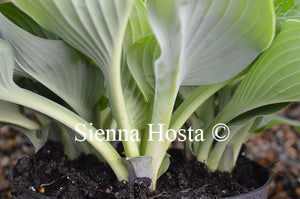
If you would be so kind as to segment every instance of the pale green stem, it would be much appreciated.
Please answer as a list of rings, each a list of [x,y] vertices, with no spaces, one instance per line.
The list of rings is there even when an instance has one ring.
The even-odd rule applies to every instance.
[[[196,111],[198,107],[219,90],[228,84],[228,83],[233,80],[229,80],[217,84],[201,86],[192,93],[176,110],[173,115],[171,119],[170,126],[171,128],[176,130],[180,129],[190,116]]]
[[[125,31],[120,31],[115,40],[115,45],[113,53],[111,57],[111,61],[110,68],[109,72],[106,74],[109,74],[108,81],[108,94],[113,115],[117,123],[119,129],[127,130],[129,134],[129,138],[133,135],[130,133],[133,128],[132,127],[130,120],[125,103],[122,87],[121,74],[121,65],[122,49],[123,41],[127,23],[122,23],[120,29]],[[123,141],[123,145],[125,150],[126,157],[134,157],[140,155],[138,142],[128,139],[130,141]],[[126,17],[130,15],[131,9],[134,1],[131,1],[131,2],[126,9],[127,11]],[[122,135],[122,140],[124,139],[124,135]]]
[[[116,67],[112,67],[111,71],[110,72],[111,76],[109,80],[108,89],[108,93],[110,101],[110,103],[114,118],[116,120],[118,128],[123,130],[127,130],[129,136],[127,137],[131,138],[131,133],[130,133],[133,128],[132,127],[129,117],[125,103],[121,83],[121,75],[120,68]],[[133,157],[138,156],[140,155],[139,151],[138,142],[130,139],[128,141],[124,141],[122,142],[124,147],[125,153],[127,157]],[[122,140],[126,140],[124,136],[126,135],[122,134]]]
[[[227,113],[225,112],[223,112],[217,116],[213,123],[209,127],[205,129],[205,141],[200,143],[199,144],[199,149],[197,153],[197,160],[201,162],[205,162],[206,163],[208,159],[209,154],[212,148],[212,145],[214,141],[214,139],[212,136],[211,132],[214,125],[218,123],[223,123],[225,124],[230,121],[226,120],[222,120],[223,113]]]
[[[1,116],[0,121],[2,122],[17,125],[17,126],[22,127],[29,130],[41,129],[41,126],[35,122],[27,118],[20,114],[21,115],[13,115],[8,117],[6,114],[6,116],[2,118]]]
[[[162,130],[164,136],[166,135],[165,131],[166,131],[170,125],[170,129],[179,130],[186,121],[191,114],[203,103],[210,97],[220,89],[229,83],[232,80],[228,80],[217,84],[206,86],[202,86],[198,89],[184,101],[171,118],[174,103],[176,98],[177,93],[176,89],[172,94],[172,89],[167,89],[161,92],[161,99],[165,98],[165,96],[169,96],[168,99],[170,101],[164,101],[156,104],[153,114],[152,124],[164,124],[164,128]],[[153,142],[148,142],[145,152],[145,155],[149,155],[153,157],[153,165],[154,169],[153,182],[153,189],[155,188],[158,170],[166,151],[168,148],[171,142],[163,138],[163,141]],[[158,139],[158,136],[154,136],[153,135],[154,139]],[[149,132],[147,132],[145,136],[149,136]],[[170,119],[172,121],[169,123]],[[158,92],[158,96],[160,96]]]
[[[204,129],[205,134],[205,141],[200,143],[199,144],[199,149],[197,152],[197,160],[201,162],[207,162],[210,150],[211,150],[214,140],[211,134],[212,129],[214,125],[218,123],[222,123],[226,124],[232,119],[242,113],[241,108],[240,109],[236,107],[233,110],[232,107],[228,106],[230,104],[227,104],[223,110],[219,113],[213,123],[208,128]],[[243,76],[244,74],[244,72],[243,72],[231,79],[226,81],[227,83],[228,84],[233,81]],[[228,103],[232,103],[232,99],[231,101]]]
[[[153,159],[153,167],[152,190],[154,190],[156,186],[156,183],[160,166],[165,156],[166,151],[168,147],[166,144],[166,130],[168,129],[173,109],[177,94],[178,90],[176,83],[176,78],[174,78],[174,84],[172,85],[166,83],[166,79],[162,79],[158,81],[160,85],[169,85],[165,86],[157,87],[156,92],[153,108],[152,121],[153,128],[151,132],[150,132],[149,128],[146,128],[146,131],[143,137],[142,149],[143,155],[147,156],[151,156]],[[161,132],[161,134],[152,134],[152,132]],[[151,134],[152,136],[152,140],[149,140]],[[160,130],[159,124],[162,125]],[[163,138],[160,140],[160,136]]]
[[[235,131],[231,131],[230,137],[225,141],[223,142],[217,142],[214,146],[212,150],[211,150],[207,161],[206,164],[210,169],[214,171],[218,169],[221,160],[224,152],[226,149],[227,145],[232,144],[233,146],[233,155],[234,155],[230,161],[234,166],[234,163],[237,157],[236,154],[238,155],[240,148],[253,124],[253,122],[250,123],[245,125],[241,127]],[[225,161],[229,162],[228,160]],[[221,170],[224,171],[226,170]]]
[[[58,104],[46,98],[36,94],[24,89],[15,88],[15,93],[8,92],[1,96],[1,99],[27,107],[33,109],[42,113],[60,122],[78,133],[83,132],[86,134],[86,139],[88,142],[91,137],[95,135],[96,131],[95,127],[92,126],[86,121],[73,112]],[[112,147],[110,143],[104,140],[105,141],[90,141],[90,143],[105,159],[111,167],[119,180],[128,180],[128,172],[126,166],[122,162],[119,155],[116,150]],[[84,124],[87,128],[74,128],[79,124]],[[100,136],[98,138],[104,138],[106,137]]]

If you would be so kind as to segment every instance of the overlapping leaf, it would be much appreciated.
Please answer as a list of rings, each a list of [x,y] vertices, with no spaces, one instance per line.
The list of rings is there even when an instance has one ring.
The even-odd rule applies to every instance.
[[[213,0],[163,0],[152,0],[147,2],[150,23],[155,36],[160,47],[161,53],[159,58],[155,63],[155,74],[156,82],[155,99],[152,123],[157,124],[164,123],[168,129],[171,116],[178,90],[181,85],[200,85],[217,83],[231,78],[239,73],[251,63],[255,58],[258,55],[270,45],[274,35],[274,22],[275,24],[273,2],[270,0],[247,0],[243,1],[235,0],[227,0],[223,1]],[[156,175],[164,154],[160,154],[156,149],[161,148],[165,151],[169,145],[165,143],[151,142],[147,142],[144,147],[145,155],[152,155],[154,160],[154,175]]]
[[[232,99],[223,111],[219,117],[223,122],[227,122],[241,114],[259,107],[269,105],[286,103],[300,100],[300,56],[299,58],[300,50],[300,21],[288,21],[281,32],[268,50],[262,55],[254,66],[248,73],[246,78],[242,82]],[[260,111],[256,111],[256,115],[260,115]]]
[[[59,96],[69,104],[75,110],[84,117],[91,120],[93,108],[103,93],[103,77],[99,69],[90,65],[84,56],[79,53],[68,46],[63,41],[57,40],[50,40],[44,39],[34,36],[18,27],[8,20],[0,13],[0,33],[5,40],[9,41],[13,47],[16,57],[16,61],[21,68],[32,77],[40,82]]]
[[[4,16],[17,25],[28,32],[35,35],[43,38],[54,39],[58,39],[58,37],[52,33],[51,33],[43,28],[39,25],[32,19],[10,2],[5,2],[7,3],[1,3],[0,6],[0,11]],[[14,70],[15,70],[14,75],[16,76],[20,76],[30,78],[30,76],[25,73],[20,67],[17,63]]]
[[[65,41],[75,47],[89,57],[93,59],[102,70],[105,75],[109,73],[112,62],[116,52],[120,50],[125,29],[133,0],[90,0],[86,1],[76,0],[69,0],[65,1],[57,0],[14,0],[13,2],[19,7],[26,12],[48,30],[55,33]]]
[[[159,48],[155,39],[153,35],[150,35],[138,41],[132,46],[127,58],[128,67],[141,91],[146,101],[152,103],[154,96],[155,81],[154,70],[154,63],[157,58],[159,54]]]
[[[163,76],[170,72],[174,78],[178,72],[178,84],[191,85],[196,85],[216,83],[230,78],[242,71],[259,53],[268,47],[274,35],[274,17],[272,1],[268,0],[254,0],[241,1],[237,0],[227,1],[205,0],[201,1],[195,0],[184,1],[172,0],[163,1],[157,0],[148,1],[149,15],[149,19],[162,51],[161,57],[156,64],[156,70],[161,69],[159,76]]]
[[[126,61],[126,60],[129,55],[133,44],[140,39],[151,33],[152,31],[148,22],[147,11],[142,1],[140,0],[135,0],[129,18],[127,26],[124,40],[123,45],[123,50],[122,69],[121,67],[122,75],[122,88],[126,107],[132,127],[138,129],[143,129],[145,126],[148,118],[149,110],[149,102],[144,100],[142,90],[137,79],[141,74],[131,70],[131,68],[137,66]],[[142,66],[141,64],[136,67],[141,68]]]
[[[43,38],[54,39],[58,39],[58,37],[52,33],[51,33],[43,28],[39,25],[31,18],[23,12],[10,2],[6,2],[8,3],[1,3],[0,6],[0,11],[4,16],[17,25],[28,32],[32,34]]]
[[[0,39],[0,100],[2,100],[22,105],[30,108],[40,112],[54,119],[55,119],[77,132],[87,131],[96,132],[96,129],[93,127],[86,121],[73,112],[58,104],[46,98],[36,94],[30,91],[23,89],[19,87],[13,82],[13,78],[14,60],[13,50],[9,43],[5,41]],[[127,179],[128,175],[126,168],[119,160],[120,156],[109,143],[104,140],[101,143],[97,142],[89,142],[105,159],[110,165],[114,171],[117,176],[118,180]],[[76,127],[79,123],[86,127],[80,130]],[[89,133],[87,136],[90,137]]]

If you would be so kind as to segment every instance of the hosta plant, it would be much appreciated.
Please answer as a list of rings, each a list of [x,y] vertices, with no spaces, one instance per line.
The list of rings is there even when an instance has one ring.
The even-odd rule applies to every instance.
[[[278,116],[270,115],[282,109],[292,102],[300,100],[300,22],[296,20],[285,20],[293,17],[280,18],[277,29],[275,15],[285,12],[285,1],[260,0],[71,0],[14,0],[0,5],[0,120],[5,124],[11,124],[25,133],[32,141],[37,151],[50,136],[59,137],[65,145],[69,156],[76,157],[76,151],[96,154],[108,163],[119,180],[132,180],[136,177],[148,177],[152,179],[151,189],[155,189],[157,178],[165,172],[169,164],[168,148],[175,139],[185,143],[187,154],[206,164],[212,170],[232,171],[242,144],[254,133],[276,124],[289,123],[299,127],[299,122],[284,119]],[[122,142],[126,157],[122,159],[115,148],[116,142]]]

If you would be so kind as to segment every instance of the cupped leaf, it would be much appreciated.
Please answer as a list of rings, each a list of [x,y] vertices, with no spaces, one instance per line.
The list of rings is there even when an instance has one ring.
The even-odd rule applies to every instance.
[[[235,0],[229,1],[205,0],[201,1],[197,0],[182,1],[176,0],[152,0],[147,3],[149,15],[149,19],[152,29],[160,47],[161,51],[160,57],[155,63],[155,76],[156,80],[155,101],[153,109],[152,124],[165,124],[164,132],[169,126],[174,103],[177,95],[178,90],[181,85],[200,85],[217,83],[231,78],[239,73],[245,68],[264,50],[269,46],[274,36],[274,25],[275,21],[273,4],[271,0],[249,0],[243,1]],[[167,149],[168,144],[151,142],[144,145],[144,154],[153,156],[154,168],[154,175],[156,175],[160,164],[164,158],[164,153],[154,151],[159,148]]]
[[[288,21],[281,32],[267,51],[262,55],[254,66],[250,70],[245,78],[240,85],[232,99],[222,112],[218,118],[224,122],[228,122],[239,115],[256,108],[268,105],[292,102],[300,100],[300,60],[299,56],[300,52],[300,21]]]
[[[1,3],[0,6],[0,11],[4,16],[17,25],[28,32],[35,35],[43,38],[54,39],[58,39],[58,37],[52,33],[51,33],[43,28],[39,25],[31,18],[23,12],[10,2],[5,2],[7,3]],[[16,64],[15,69],[14,68],[15,72],[14,75],[20,77],[25,77],[30,78],[30,76],[24,72],[18,64]]]
[[[9,43],[3,40],[0,40],[0,100],[2,100],[17,104],[33,109],[42,113],[62,123],[68,127],[72,129],[82,136],[86,135],[87,140],[92,139],[91,135],[95,134],[97,130],[86,121],[73,112],[58,104],[46,98],[36,94],[30,91],[23,89],[19,87],[13,82],[13,78],[14,62],[13,50]],[[125,166],[121,163],[119,159],[120,157],[116,150],[108,143],[103,136],[98,136],[104,139],[102,142],[90,142],[91,145],[102,155],[112,168],[116,175],[119,180],[128,179],[128,173]]]
[[[14,0],[13,2],[19,7],[27,13],[48,30],[55,33],[65,41],[78,49],[96,62],[103,72],[105,74],[110,71],[111,61],[113,63],[114,51],[119,51],[120,43],[122,41],[131,7],[134,0],[124,0],[120,1],[116,0],[88,0],[90,1],[72,0],[63,1],[57,0],[48,0],[44,1],[36,0]]]
[[[134,0],[134,4],[133,4],[131,12],[129,16],[127,25],[124,39],[123,44],[123,53],[126,54],[133,44],[138,40],[152,33],[152,30],[149,23],[147,13],[148,15],[147,10],[142,0]]]
[[[300,56],[300,21],[288,21],[280,33],[267,51],[263,53],[249,71],[239,86],[231,100],[217,117],[215,123],[221,122],[226,123],[230,122],[237,123],[241,123],[249,121],[251,118],[274,112],[285,107],[291,102],[300,101]],[[197,157],[199,161],[207,161],[208,155],[210,150],[213,145],[213,139],[208,136],[206,142],[202,143]]]
[[[107,81],[108,96],[110,100],[111,108],[119,129],[133,129],[128,112],[122,90],[121,71],[122,46],[128,20],[134,0],[91,0],[87,1],[75,0],[67,0],[63,1],[57,0],[50,1],[50,0],[43,1],[35,0],[15,0],[14,3],[37,21],[48,30],[55,33],[66,42],[70,44],[93,60],[102,71]],[[131,141],[123,142],[126,155],[131,156],[139,156],[138,144]]]
[[[273,4],[271,0],[251,0],[241,1],[237,0],[229,1],[204,0],[206,1],[191,0],[187,1],[169,0],[165,1],[155,0],[148,2],[149,14],[149,19],[154,32],[162,51],[162,54],[155,67],[165,67],[164,72],[178,71],[178,82],[187,85],[196,85],[216,83],[230,78],[242,71],[245,67],[249,65],[258,54],[269,46],[274,36],[274,24],[275,20],[274,15]],[[166,74],[159,74],[162,76]]]
[[[138,0],[135,0],[129,17],[127,25],[124,39],[123,43],[122,62],[121,68],[122,78],[122,93],[123,91],[125,105],[127,110],[129,119],[131,123],[131,127],[137,129],[143,129],[146,124],[147,116],[149,112],[149,104],[143,100],[143,96],[137,84],[132,77],[132,75],[129,70],[128,65],[126,61],[129,51],[134,42],[143,37],[151,32],[150,26],[148,22],[146,9],[142,1]]]
[[[151,35],[137,41],[131,48],[128,54],[127,59],[128,66],[131,73],[134,79],[142,93],[146,101],[153,103],[155,85],[154,64],[155,60],[158,58],[159,52],[159,48],[156,41],[154,36]]]
[[[23,30],[8,20],[0,13],[0,31],[1,37],[8,41],[13,47],[16,57],[16,61],[21,69],[51,90],[69,104],[75,111],[88,120],[92,121],[93,117],[93,109],[103,93],[104,88],[103,83],[104,79],[99,69],[90,65],[87,59],[78,52],[71,48],[62,41],[58,40],[49,40],[37,37]]]
[[[127,62],[127,58],[130,54],[130,50],[135,42],[147,35],[151,34],[152,31],[148,21],[147,15],[147,11],[144,4],[141,0],[135,0],[131,11],[127,25],[124,39],[123,44],[123,48],[122,69],[121,67],[122,75],[122,88],[124,96],[124,99],[129,118],[131,122],[132,128],[140,129],[144,128],[147,122],[148,116],[151,112],[149,109],[149,103],[143,99],[143,95],[141,91],[139,84],[134,78],[141,74],[136,74],[135,71],[131,71],[131,63]],[[137,66],[141,68],[141,65]]]

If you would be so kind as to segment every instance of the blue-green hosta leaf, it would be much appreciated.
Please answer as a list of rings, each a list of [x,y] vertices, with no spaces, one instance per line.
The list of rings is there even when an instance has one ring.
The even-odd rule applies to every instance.
[[[156,41],[153,35],[151,35],[137,41],[131,48],[128,54],[127,59],[128,67],[144,97],[147,102],[151,102],[154,97],[155,80],[154,71],[154,63],[157,58],[159,54],[159,49]]]
[[[0,122],[8,123],[9,124],[13,124],[22,127],[26,129],[33,130],[39,129],[41,128],[39,124],[33,121],[28,118],[23,114],[20,112],[20,108],[19,105],[15,104],[0,100]]]
[[[156,81],[155,100],[152,123],[157,124],[164,123],[168,127],[178,90],[181,85],[200,85],[217,83],[231,78],[239,73],[245,68],[264,50],[269,46],[274,36],[274,27],[275,21],[273,4],[272,0],[230,0],[219,1],[215,0],[152,0],[147,2],[150,23],[161,50],[161,55],[155,63],[155,75]],[[154,143],[145,143],[145,153],[142,155],[150,155],[154,157],[154,175],[156,175],[164,154],[160,155],[155,150],[155,148],[162,148],[162,144]],[[167,143],[163,149],[167,149]]]
[[[37,37],[23,30],[8,20],[0,13],[0,33],[4,39],[8,41],[13,47],[16,57],[16,61],[21,68],[23,70],[28,74],[54,92],[69,104],[75,111],[88,120],[92,121],[93,108],[103,93],[103,78],[99,69],[90,65],[83,55],[71,48],[62,41],[58,40],[48,40]]]
[[[128,57],[129,51],[134,43],[138,40],[142,38],[146,35],[149,35],[152,31],[149,24],[147,16],[147,11],[142,1],[140,0],[135,0],[129,18],[126,30],[123,44],[123,48],[122,71],[122,88],[126,107],[132,127],[138,129],[143,129],[145,126],[148,118],[149,112],[149,104],[143,99],[143,95],[140,90],[142,90],[139,82],[132,78],[134,78],[141,75],[131,70],[131,65],[126,61],[126,57]],[[142,64],[137,66],[141,69]]]
[[[2,100],[22,105],[40,112],[62,123],[68,127],[72,129],[81,135],[83,131],[89,140],[91,136],[88,132],[96,133],[97,129],[92,126],[86,121],[73,112],[58,104],[48,99],[30,91],[21,88],[16,85],[13,80],[14,61],[13,50],[10,44],[5,41],[0,39],[0,100]],[[126,167],[119,161],[120,157],[119,155],[111,145],[111,144],[106,141],[103,136],[99,136],[99,138],[104,140],[100,142],[90,142],[91,145],[102,155],[112,168],[116,175],[119,180],[128,179],[128,173]],[[77,124],[82,124],[81,126],[77,128]]]
[[[252,67],[243,81],[237,90],[233,98],[225,108],[219,117],[224,122],[228,122],[239,115],[256,108],[268,105],[272,106],[272,104],[286,103],[300,100],[300,56],[299,58],[300,50],[300,21],[288,21],[269,49],[260,57],[256,64]]]
[[[285,108],[291,104],[288,101],[287,103],[283,103],[273,104],[267,105],[253,109],[242,114],[230,121],[230,125],[233,126],[240,126],[244,124],[248,123],[248,121],[254,118],[262,116],[271,114],[279,111]]]
[[[93,60],[102,71],[107,81],[108,94],[110,101],[112,111],[119,128],[124,129],[133,129],[129,115],[131,110],[127,110],[124,96],[122,92],[121,69],[122,46],[128,20],[134,0],[84,0],[66,0],[62,1],[58,0],[48,0],[44,1],[36,0],[15,0],[14,3],[20,8],[27,13],[48,30],[52,32]],[[125,153],[130,156],[139,156],[139,151],[137,143],[130,142],[124,142]]]
[[[1,71],[0,76],[0,89],[1,93],[3,96],[8,93],[9,93],[10,90],[14,90],[13,91],[17,90],[17,86],[16,85],[12,80],[14,67],[13,68],[14,64],[13,53],[10,45],[6,42],[4,40],[0,39],[0,53],[1,57],[0,62]]]
[[[276,27],[278,33],[282,28],[288,19],[300,19],[300,1],[298,0],[273,0],[275,5],[276,11],[277,26]]]
[[[17,25],[28,32],[32,34],[43,38],[54,39],[58,39],[58,37],[52,33],[49,32],[36,23],[35,21],[19,9],[13,4],[10,2],[6,2],[8,3],[4,3],[0,4],[0,11],[4,16]]]
[[[125,65],[122,69],[122,85],[125,104],[128,114],[132,127],[132,128],[139,129],[143,129],[145,126],[148,118],[149,110],[149,104],[145,102],[144,98],[137,85],[130,73],[128,68]]]
[[[220,1],[216,0],[188,0],[190,1],[168,0],[163,1],[157,0],[152,0],[148,2],[149,16],[150,23],[161,48],[161,56],[156,63],[156,72],[157,78],[168,78],[168,82],[176,81],[178,85],[182,84],[187,85],[199,85],[216,83],[229,79],[240,72],[251,63],[256,56],[262,51],[268,47],[274,36],[274,15],[273,4],[271,0],[246,0],[242,1],[236,0],[229,1],[229,0]]]
[[[263,53],[249,71],[246,76],[242,81],[231,100],[217,117],[215,121],[217,124],[218,122],[227,123],[232,121],[235,123],[244,123],[255,117],[273,113],[270,111],[278,111],[278,108],[284,108],[288,103],[300,100],[300,56],[300,21],[288,21],[270,47],[267,51]],[[209,151],[213,144],[213,139],[208,137],[205,143],[201,143],[197,159],[203,161],[207,161]]]
[[[295,127],[298,131],[300,134],[300,121],[289,119],[281,116],[275,115],[264,115],[266,116],[262,116],[261,119],[255,129],[254,132],[261,132],[264,130],[271,128],[271,127],[283,124],[288,124]]]
[[[146,8],[142,1],[143,0],[134,0],[134,3],[131,12],[129,16],[125,34],[123,45],[123,53],[126,54],[133,44],[138,40],[152,33],[152,30],[149,23]]]
[[[110,72],[110,67],[116,52],[121,52],[119,48],[121,47],[122,41],[133,0],[83,0],[63,0],[14,0],[13,2],[19,7],[27,13],[48,30],[55,33],[64,40],[76,48],[95,61],[102,70],[105,75]]]
[[[50,39],[58,39],[58,37],[52,33],[49,32],[36,23],[33,19],[28,16],[14,5],[10,2],[6,2],[8,3],[1,3],[0,6],[0,11],[4,16],[17,25],[23,29],[37,36]],[[15,70],[14,75],[19,77],[21,76],[25,77],[30,78],[30,76],[24,72],[18,64],[15,65]]]

